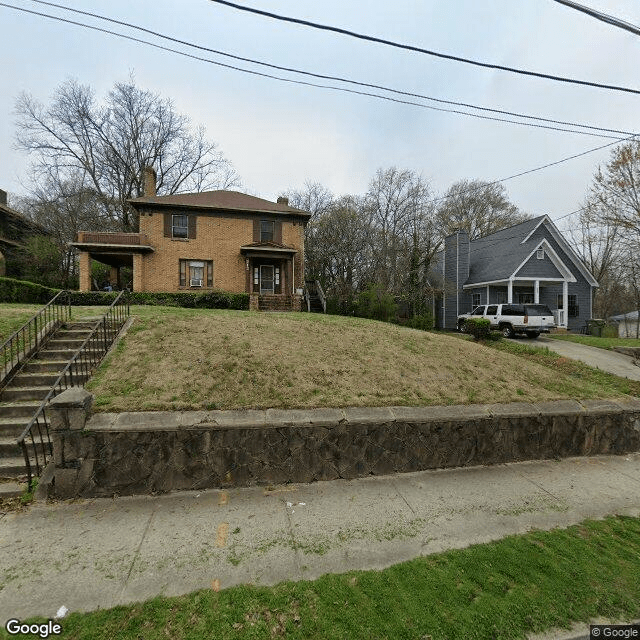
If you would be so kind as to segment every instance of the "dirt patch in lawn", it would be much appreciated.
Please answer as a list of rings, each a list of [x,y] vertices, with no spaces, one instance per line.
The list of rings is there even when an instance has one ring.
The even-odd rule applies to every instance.
[[[599,389],[546,367],[485,346],[451,337],[362,319],[310,314],[261,313],[140,307],[132,310],[136,317],[127,335],[87,387],[96,394],[96,409],[106,411],[171,410],[179,409],[290,408],[339,406],[430,405],[550,400],[571,397],[598,397]],[[610,392],[603,395],[622,395]]]

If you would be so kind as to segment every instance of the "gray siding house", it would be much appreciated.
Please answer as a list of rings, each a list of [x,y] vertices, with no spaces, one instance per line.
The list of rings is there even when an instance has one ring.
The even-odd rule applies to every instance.
[[[458,314],[470,312],[477,304],[534,303],[546,304],[553,312],[558,326],[573,330],[583,327],[591,317],[592,311],[593,288],[598,286],[597,282],[548,216],[544,215],[470,242],[467,232],[460,231],[446,238],[444,248],[436,257],[436,262],[431,274],[431,283],[443,292],[435,305],[436,324],[441,328],[455,329]]]

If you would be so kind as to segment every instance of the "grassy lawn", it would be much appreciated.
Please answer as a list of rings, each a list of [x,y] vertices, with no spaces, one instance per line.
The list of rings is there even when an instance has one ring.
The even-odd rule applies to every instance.
[[[442,334],[430,333],[369,320],[317,314],[265,313],[133,306],[135,321],[120,345],[87,387],[96,395],[95,408],[102,411],[129,411],[187,409],[284,408],[406,405],[412,406],[552,400],[570,397],[581,398],[621,395],[630,391],[611,385],[601,386],[600,380],[562,370],[543,359],[523,361],[518,355]]]
[[[566,334],[550,334],[550,338],[568,341],[605,349],[611,349],[615,346],[634,347],[640,347],[640,339],[625,338],[604,338],[593,336],[576,335]]]
[[[35,304],[9,303],[0,303],[0,345],[4,343],[8,338],[26,322],[43,306]]]
[[[148,602],[85,614],[75,613],[62,621],[63,637],[69,639],[224,639],[241,638],[264,639],[282,638],[329,639],[374,639],[491,640],[524,639],[525,635],[600,617],[616,620],[640,617],[640,518],[615,517],[600,521],[589,521],[566,529],[512,536],[500,541],[415,559],[380,571],[356,571],[340,575],[327,575],[314,581],[287,582],[271,587],[240,586],[221,591],[205,590],[174,598],[157,597]]]

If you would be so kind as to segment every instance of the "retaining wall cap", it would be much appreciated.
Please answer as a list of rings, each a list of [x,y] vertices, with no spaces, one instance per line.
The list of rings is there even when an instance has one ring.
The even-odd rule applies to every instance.
[[[515,417],[539,415],[539,411],[535,404],[529,403],[511,403],[507,404],[496,404],[488,406],[489,413],[493,416],[509,417],[511,416]]]
[[[88,408],[91,404],[93,400],[93,395],[81,387],[70,387],[58,395],[50,401],[50,405],[56,408]]]
[[[311,409],[307,411],[310,423],[313,426],[334,426],[345,420],[344,412],[340,409],[328,408],[323,408],[319,409]]]
[[[460,419],[478,419],[490,417],[488,406],[484,405],[453,405],[451,406],[413,407],[390,407],[393,413],[397,422],[412,422],[417,423],[438,421],[438,422],[455,420]]]
[[[213,410],[205,413],[207,414],[199,426],[217,426],[223,428],[235,427],[250,428],[259,428],[265,426],[265,410],[229,410],[225,411],[217,410]]]
[[[295,409],[291,410],[271,409],[266,409],[266,426],[274,426],[305,425],[310,425],[311,423],[309,412],[308,410]]]
[[[622,408],[627,411],[640,411],[640,398],[634,397],[626,397],[622,398],[617,398],[613,401]]]
[[[621,408],[619,404],[613,401],[605,399],[586,399],[580,401],[586,411],[591,414],[602,414],[619,413]]]
[[[539,413],[547,415],[551,414],[560,415],[570,415],[584,412],[583,406],[578,402],[574,400],[558,400],[560,401],[542,402],[533,403]]]
[[[342,410],[348,423],[355,424],[373,424],[390,423],[395,422],[395,416],[389,407],[349,407]]]
[[[179,417],[179,412],[129,412],[120,414],[110,430],[136,431],[163,430],[176,430],[180,428]]]
[[[110,430],[115,423],[119,415],[114,413],[99,413],[92,416],[86,424],[85,429],[88,430]]]

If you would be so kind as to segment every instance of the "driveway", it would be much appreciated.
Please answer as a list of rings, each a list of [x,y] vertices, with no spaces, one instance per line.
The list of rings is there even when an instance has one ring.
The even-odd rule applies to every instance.
[[[616,352],[562,340],[558,340],[541,335],[536,341],[525,341],[528,345],[533,346],[546,347],[562,356],[573,359],[615,375],[633,380],[640,381],[640,367],[633,364],[633,358]]]

